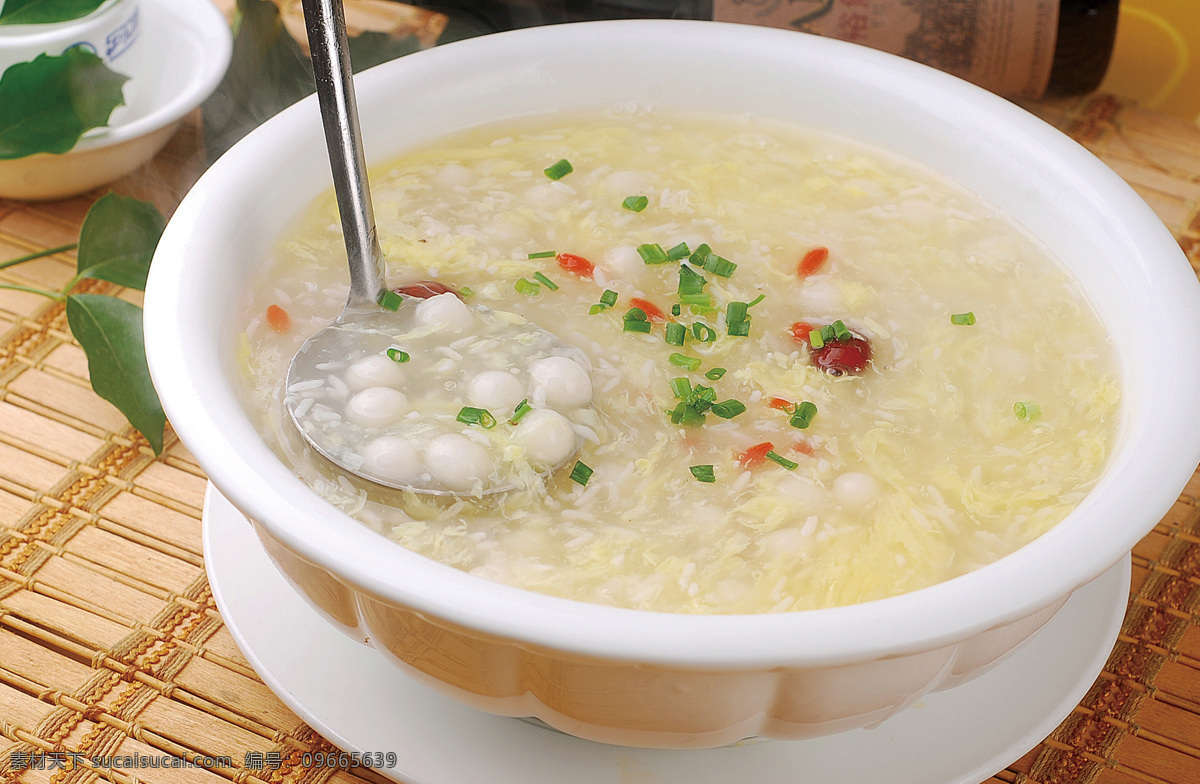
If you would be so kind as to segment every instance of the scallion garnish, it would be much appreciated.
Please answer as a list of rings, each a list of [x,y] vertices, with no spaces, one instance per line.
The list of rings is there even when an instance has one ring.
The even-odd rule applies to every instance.
[[[556,257],[557,253],[553,250],[537,252],[528,254],[528,259],[533,260],[535,259],[550,258]]]
[[[762,302],[765,298],[765,294],[761,294],[753,300],[747,304],[747,308],[751,308]]]
[[[653,243],[647,243],[638,246],[637,251],[643,260],[645,264],[652,265],[667,263],[670,259],[667,258],[667,253],[659,244]]]
[[[676,346],[683,346],[687,332],[686,326],[673,322],[666,325],[665,333],[665,340],[668,344]]]
[[[397,311],[403,301],[403,297],[399,294],[389,289],[383,289],[378,296],[377,303],[382,307],[391,311]]]
[[[629,196],[624,199],[622,206],[626,209],[635,212],[640,212],[648,206],[648,198],[645,196]]]
[[[623,321],[623,330],[627,332],[647,333],[651,332],[652,326],[645,312],[639,308],[632,307],[624,314]]]
[[[524,416],[534,409],[529,404],[527,399],[524,399],[517,405],[508,421],[510,425],[515,425],[519,423]]]
[[[1039,418],[1041,414],[1041,408],[1038,403],[1031,401],[1022,401],[1014,403],[1014,411],[1019,420],[1023,422],[1030,422]]]
[[[976,319],[972,311],[960,314],[951,314],[950,319],[951,323],[955,325],[964,325],[968,326],[976,324]]]
[[[565,159],[561,159],[545,169],[544,172],[546,176],[553,180],[559,180],[574,170],[570,162]]]
[[[676,398],[683,399],[687,397],[691,392],[692,388],[689,380],[683,377],[679,377],[670,380],[670,386]]]
[[[681,305],[678,303],[672,305],[671,310],[672,315],[677,317],[681,315]]]
[[[708,254],[704,260],[703,267],[706,271],[718,276],[727,278],[731,276],[738,266],[729,260],[715,254]]]
[[[693,336],[699,341],[706,343],[715,341],[717,337],[716,331],[710,326],[701,322],[697,322],[692,325]]]
[[[517,292],[527,296],[535,296],[540,292],[540,288],[539,284],[522,277],[515,283],[514,287]]]
[[[457,420],[461,423],[479,425],[485,428],[489,429],[495,426],[497,422],[493,415],[487,409],[471,407],[463,407],[457,415]]]
[[[615,305],[619,296],[615,290],[606,289],[600,297],[600,303],[606,307],[611,307]]]
[[[460,294],[464,297],[471,297],[475,295],[475,292],[470,288],[465,286],[461,286],[458,290]]]
[[[783,457],[772,450],[766,453],[765,457],[785,468],[789,470],[793,470],[798,467],[798,463]]]
[[[726,314],[727,331],[730,336],[749,336],[750,319],[748,313],[749,304],[742,302],[736,302],[731,302],[727,305]]]
[[[711,380],[718,380],[722,378],[727,371],[725,368],[717,367],[709,370],[704,374],[705,378]]]
[[[586,486],[594,472],[594,470],[581,461],[577,461],[574,465],[569,478],[573,481],[582,486]]]
[[[823,336],[823,331],[815,329],[810,331],[808,336],[811,349],[819,349],[823,347],[825,343]]]
[[[711,248],[707,243],[703,243],[689,256],[689,261],[699,267],[704,267],[706,259],[712,252]]]
[[[746,405],[735,399],[730,399],[712,405],[711,409],[714,414],[725,419],[731,419],[747,410]]]
[[[702,359],[689,357],[680,353],[672,353],[669,357],[669,362],[673,365],[684,368],[693,372],[699,369],[702,363]]]
[[[692,253],[685,242],[682,242],[666,251],[667,258],[671,261],[678,261],[688,257]]]
[[[834,333],[834,338],[838,341],[844,342],[850,340],[853,336],[842,320],[838,319],[831,326]]]
[[[393,347],[386,350],[386,354],[388,358],[398,363],[408,362],[410,359],[410,355],[406,352],[398,348]]]
[[[809,427],[817,413],[817,406],[807,400],[796,405],[791,414],[789,420],[789,424],[793,427],[799,429],[805,429]]]
[[[541,272],[534,273],[534,278],[543,285],[545,285],[550,291],[557,291],[560,287]]]
[[[698,481],[706,483],[715,483],[716,479],[714,466],[710,464],[705,465],[694,465],[689,467],[689,471]]]

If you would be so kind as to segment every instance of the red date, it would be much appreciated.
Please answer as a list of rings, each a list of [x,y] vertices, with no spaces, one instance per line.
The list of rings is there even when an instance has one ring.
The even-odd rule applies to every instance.
[[[440,282],[427,280],[395,287],[391,291],[406,296],[421,299],[426,299],[446,293],[451,293],[463,300],[462,295],[454,288]]]

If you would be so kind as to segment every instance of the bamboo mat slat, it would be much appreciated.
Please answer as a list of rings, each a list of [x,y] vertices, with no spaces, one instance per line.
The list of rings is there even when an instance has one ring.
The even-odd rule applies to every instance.
[[[68,332],[62,307],[34,295],[0,290],[0,778],[26,784],[81,784],[100,781],[196,784],[298,782],[305,784],[377,784],[380,776],[368,770],[302,769],[298,757],[305,750],[333,750],[260,682],[222,623],[204,573],[200,533],[205,478],[188,451],[169,434],[165,453],[158,458],[113,408],[89,391],[86,359]],[[1200,514],[1200,473],[1164,518],[1134,550],[1134,579],[1127,617],[1107,667],[1077,708],[1050,737],[988,781],[994,784],[1191,784],[1200,778]],[[1100,96],[1028,107],[1097,153],[1154,207],[1200,271],[1200,129]],[[0,199],[0,260],[74,242],[86,209],[104,190],[59,203],[23,204]],[[117,192],[152,201],[168,214],[202,170],[197,122],[192,121],[150,164],[113,186]],[[39,752],[229,758],[211,766],[127,771],[92,770],[86,763],[74,768],[8,771],[11,756]],[[64,252],[30,265],[0,271],[0,282],[57,288],[73,276],[74,253]],[[265,755],[271,766],[246,765],[248,753]],[[87,283],[92,291],[120,293],[108,283]]]

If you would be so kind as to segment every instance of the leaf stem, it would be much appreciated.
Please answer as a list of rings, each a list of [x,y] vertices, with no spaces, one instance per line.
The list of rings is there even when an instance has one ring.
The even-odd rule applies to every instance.
[[[24,256],[9,260],[0,263],[0,269],[11,267],[20,264],[59,253],[76,249],[78,246],[76,242],[70,244],[32,253]]]
[[[57,292],[53,292],[38,288],[12,284],[0,283],[0,289],[4,289],[18,291],[40,295],[60,302],[66,300],[66,294]]]

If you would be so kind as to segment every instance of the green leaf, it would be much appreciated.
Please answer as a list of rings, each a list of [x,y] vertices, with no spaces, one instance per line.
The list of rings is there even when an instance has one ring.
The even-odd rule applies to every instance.
[[[67,297],[66,310],[69,327],[87,355],[92,388],[99,396],[115,405],[135,428],[146,437],[157,455],[162,452],[166,417],[151,381],[145,353],[141,308],[116,297],[91,294],[74,294]]]
[[[0,12],[0,25],[35,24],[61,22],[81,18],[89,14],[103,4],[106,0],[7,0]]]
[[[81,47],[73,47],[57,57],[41,54],[32,61],[12,65],[0,77],[0,159],[15,159],[41,152],[61,154],[71,149],[87,130],[106,125],[113,110],[124,103],[122,87],[127,78],[110,70],[97,55]]]
[[[77,272],[79,277],[105,280],[127,287],[144,290],[152,256],[165,226],[164,217],[153,204],[110,193],[95,202],[86,215],[81,228],[77,259]]]

